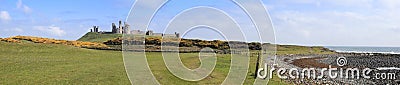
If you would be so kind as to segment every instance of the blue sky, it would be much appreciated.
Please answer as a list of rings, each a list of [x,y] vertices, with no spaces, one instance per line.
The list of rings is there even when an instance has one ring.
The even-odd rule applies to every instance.
[[[400,10],[400,0],[263,0],[264,4],[267,8],[269,12],[275,28],[276,42],[280,44],[316,45],[331,46],[400,46],[400,24],[397,23],[400,22]],[[6,37],[20,35],[40,36],[59,39],[76,40],[88,31],[94,25],[99,25],[101,30],[110,30],[111,23],[121,20],[125,20],[134,1],[130,0],[81,0],[77,1],[65,0],[0,0],[0,37]],[[169,4],[164,10],[160,10],[160,14],[156,16],[158,20],[153,21],[157,23],[165,23],[175,15],[189,6],[205,5],[217,8],[223,10],[230,15],[241,24],[249,24],[247,17],[243,17],[234,4],[225,4],[228,2],[223,0],[213,1],[198,2],[192,3],[195,1],[185,1],[182,3],[177,3]],[[213,39],[222,37],[206,29],[199,29],[199,30],[189,33],[188,36],[196,38]],[[164,24],[152,24],[149,28],[158,32],[162,32]],[[257,39],[252,39],[254,33],[247,32],[250,41]],[[209,36],[203,36],[205,32]]]
[[[42,0],[38,1],[34,0],[0,0],[0,10],[3,14],[7,14],[7,17],[1,18],[0,25],[0,37],[4,37],[20,35],[26,35],[48,37],[52,38],[74,40],[85,34],[93,25],[98,25],[104,29],[109,28],[112,22],[116,22],[119,20],[125,20],[126,16],[127,16],[133,1],[125,0],[96,0],[95,2],[91,0],[72,1],[70,0]]]

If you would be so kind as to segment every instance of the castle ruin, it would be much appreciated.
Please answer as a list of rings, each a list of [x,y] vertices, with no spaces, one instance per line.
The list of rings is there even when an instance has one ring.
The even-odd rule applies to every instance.
[[[132,30],[131,32],[130,27],[130,25],[125,22],[122,25],[122,21],[119,21],[118,25],[117,27],[115,23],[112,23],[111,26],[111,32],[107,31],[99,31],[99,26],[93,26],[93,29],[90,30],[90,32],[93,32],[105,34],[135,34],[140,35],[157,36],[174,37],[179,38],[180,36],[180,34],[176,32],[173,34],[167,34],[159,33],[155,33],[151,30],[149,30],[145,32],[146,31],[136,30]]]
[[[100,32],[98,31],[99,27],[100,26],[93,26],[93,29],[90,30],[90,32]]]

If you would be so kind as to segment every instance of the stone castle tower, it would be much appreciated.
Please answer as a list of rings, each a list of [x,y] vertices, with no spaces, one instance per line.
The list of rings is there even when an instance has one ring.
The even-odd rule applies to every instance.
[[[120,22],[119,20],[118,24],[118,28],[115,23],[112,23],[112,33],[117,34],[130,34],[131,33],[130,30],[130,25],[125,22],[124,23],[123,25],[121,20]]]
[[[123,30],[122,21],[119,21],[118,34],[122,34],[123,32]]]
[[[130,30],[130,25],[125,22],[124,23],[123,32],[121,33],[126,34],[130,34],[131,33]]]
[[[117,33],[117,28],[115,24],[116,23],[112,23],[112,33]]]
[[[99,32],[99,26],[93,26],[93,29],[91,29],[91,32]]]

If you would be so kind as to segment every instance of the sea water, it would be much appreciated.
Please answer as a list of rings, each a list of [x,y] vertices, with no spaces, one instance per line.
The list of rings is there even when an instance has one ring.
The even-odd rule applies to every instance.
[[[357,47],[353,46],[355,47],[349,46],[327,46],[325,47],[331,50],[333,50],[337,52],[348,53],[377,53],[394,54],[400,54],[400,47]]]

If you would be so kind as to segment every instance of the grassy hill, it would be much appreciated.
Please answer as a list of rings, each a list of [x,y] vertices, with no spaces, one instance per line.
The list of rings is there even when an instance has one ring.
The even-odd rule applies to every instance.
[[[334,52],[326,48],[319,46],[306,46],[288,45],[277,45],[277,52],[275,52],[279,55],[294,54],[332,54],[336,52]],[[83,41],[94,42],[103,43],[107,41],[111,40],[111,42],[115,41],[119,41],[116,43],[121,43],[121,40],[116,38],[122,37],[122,35],[120,34],[108,34],[92,33],[90,32],[85,35],[81,37],[78,41]],[[222,41],[209,41],[190,39],[182,39],[181,43],[184,43],[180,45],[185,45],[182,47],[189,46],[189,47],[196,46],[202,46],[214,48],[216,49],[225,47],[226,49],[227,44]],[[162,37],[150,36],[146,36],[146,44],[151,45],[159,46]],[[112,48],[115,49],[119,49],[122,47],[119,45],[108,45]],[[251,46],[253,44],[249,44],[250,48]]]
[[[279,55],[296,54],[334,54],[335,52],[323,47],[319,46],[305,46],[289,45],[277,45],[277,49],[276,53]]]
[[[95,42],[102,43],[107,41],[110,40],[120,37],[122,37],[122,34],[104,34],[92,32],[89,32],[87,33],[79,39],[76,41],[80,41]]]

